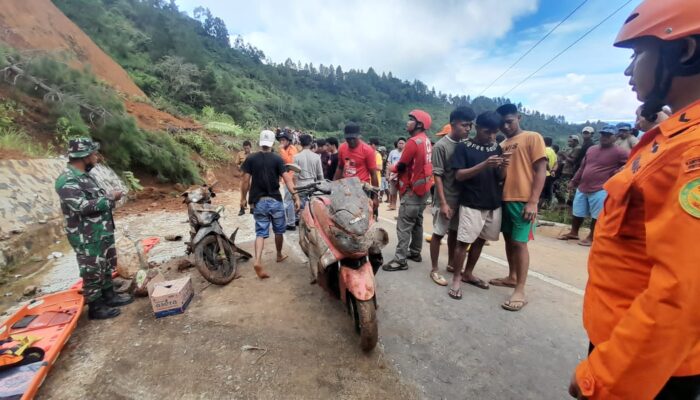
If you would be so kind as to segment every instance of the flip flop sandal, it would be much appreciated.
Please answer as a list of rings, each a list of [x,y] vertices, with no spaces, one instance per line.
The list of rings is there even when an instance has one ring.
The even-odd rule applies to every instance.
[[[461,289],[456,290],[450,289],[448,291],[448,296],[456,300],[462,300],[462,293]]]
[[[281,258],[277,258],[276,262],[279,263],[283,262],[285,260],[290,256],[286,255],[283,255],[283,257]]]
[[[488,283],[481,279],[477,278],[476,280],[466,280],[462,279],[462,282],[477,287],[481,289],[487,290],[489,289],[489,285]]]
[[[516,285],[511,283],[506,282],[501,278],[497,278],[495,279],[491,279],[488,283],[493,286],[515,288]]]
[[[574,236],[569,234],[565,234],[567,235],[562,235],[557,238],[560,240],[579,240],[579,238],[578,236]]]
[[[429,276],[435,283],[441,286],[447,286],[448,284],[447,280],[437,272],[431,272]]]
[[[454,273],[455,272],[453,267],[449,265],[446,267],[446,271],[452,273]]]
[[[408,269],[408,265],[404,263],[400,263],[400,262],[396,260],[392,260],[388,263],[382,266],[382,270],[389,272],[397,271],[406,270]]]
[[[578,245],[586,247],[590,247],[592,246],[592,242],[583,240],[580,240],[578,243]]]
[[[502,308],[509,311],[516,312],[517,312],[521,310],[529,303],[525,300],[508,300],[501,305]]]

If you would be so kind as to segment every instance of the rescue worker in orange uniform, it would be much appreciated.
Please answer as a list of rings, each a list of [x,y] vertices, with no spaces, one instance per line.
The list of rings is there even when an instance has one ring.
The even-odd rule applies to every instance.
[[[605,185],[608,195],[597,225],[588,264],[589,278],[584,299],[583,322],[591,343],[588,357],[576,367],[569,389],[570,395],[580,399],[700,399],[700,253],[697,248],[700,238],[700,8],[696,0],[645,0],[627,18],[614,45],[635,50],[631,63],[625,71],[646,115],[654,115],[666,104],[674,111],[672,116],[646,133],[630,154],[627,165]]]

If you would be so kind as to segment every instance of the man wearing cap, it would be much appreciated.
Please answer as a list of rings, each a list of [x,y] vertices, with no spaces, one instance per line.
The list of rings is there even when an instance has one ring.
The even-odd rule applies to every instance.
[[[601,211],[607,194],[603,187],[607,180],[615,174],[626,163],[629,153],[621,147],[614,145],[615,126],[607,126],[600,130],[600,144],[589,148],[582,162],[581,167],[569,183],[569,190],[575,190],[575,194],[572,211],[573,216],[571,231],[561,236],[561,240],[579,240],[579,230],[585,218],[589,216],[592,220],[590,232],[587,238],[577,242],[583,246],[592,246],[596,222]]]
[[[134,299],[129,295],[115,293],[112,281],[112,273],[116,265],[116,252],[114,234],[115,227],[112,212],[116,202],[124,195],[121,191],[105,192],[89,172],[99,161],[99,144],[95,143],[89,137],[69,140],[68,166],[56,180],[55,189],[58,194],[65,224],[65,230],[68,241],[75,251],[80,273],[83,280],[83,295],[89,307],[88,315],[90,319],[106,319],[118,316],[120,311],[117,307],[131,303]]]
[[[622,148],[628,152],[630,152],[639,141],[639,139],[632,134],[632,128],[631,124],[627,123],[618,123],[616,127],[617,127],[617,139],[615,145]]]
[[[337,180],[342,178],[357,177],[362,181],[377,187],[379,183],[377,179],[377,162],[375,150],[361,139],[360,125],[350,122],[344,127],[345,143],[341,144],[338,151],[338,166],[333,180]]]
[[[254,269],[259,279],[266,279],[270,275],[265,270],[261,260],[265,239],[269,237],[269,229],[271,223],[275,238],[275,242],[277,254],[277,263],[281,262],[288,257],[282,253],[283,241],[283,235],[286,229],[286,223],[285,212],[279,185],[280,179],[284,181],[288,193],[294,193],[294,185],[291,174],[286,173],[285,163],[281,156],[272,152],[275,136],[274,132],[264,129],[260,134],[259,144],[262,150],[247,157],[241,168],[245,173],[251,176],[251,181],[249,193],[249,202],[253,210],[256,236]],[[290,195],[293,199],[293,211],[300,209],[300,201],[297,194]]]
[[[279,150],[279,154],[285,164],[292,164],[294,161],[294,157],[298,152],[297,148],[293,145],[293,134],[286,128],[277,136],[280,143]],[[297,217],[294,208],[294,204],[291,193],[285,190],[284,199],[284,208],[286,219],[286,229],[292,231],[296,229]],[[285,173],[292,179],[294,174],[291,170]]]
[[[407,142],[399,160],[392,170],[398,174],[399,186],[399,191],[401,195],[397,226],[397,233],[398,241],[395,256],[390,262],[381,267],[386,271],[408,270],[407,259],[416,262],[422,262],[421,254],[423,238],[423,213],[427,203],[433,183],[432,152],[432,145],[425,132],[430,129],[432,120],[429,114],[422,110],[413,110],[409,114],[406,130],[412,136]]]
[[[575,173],[581,167],[581,163],[589,148],[595,144],[593,137],[595,133],[595,129],[591,126],[587,126],[582,129],[581,136],[583,140],[581,144],[581,149],[578,156],[574,162]]]

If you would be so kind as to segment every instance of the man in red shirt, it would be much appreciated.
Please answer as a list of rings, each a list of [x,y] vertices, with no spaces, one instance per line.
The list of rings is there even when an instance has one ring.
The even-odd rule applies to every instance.
[[[345,143],[341,144],[338,151],[338,166],[333,180],[357,176],[361,181],[369,183],[373,186],[378,187],[376,175],[377,167],[375,153],[374,149],[365,142],[361,140],[360,126],[355,123],[349,123],[344,127]]]
[[[420,110],[413,110],[409,115],[406,129],[411,137],[406,143],[400,159],[396,165],[392,168],[392,172],[398,173],[400,197],[400,203],[397,230],[398,241],[395,258],[382,267],[385,271],[407,270],[407,259],[417,262],[423,261],[421,255],[423,236],[423,214],[433,182],[433,175],[431,158],[432,152],[431,144],[425,132],[430,129],[432,120],[427,112]]]

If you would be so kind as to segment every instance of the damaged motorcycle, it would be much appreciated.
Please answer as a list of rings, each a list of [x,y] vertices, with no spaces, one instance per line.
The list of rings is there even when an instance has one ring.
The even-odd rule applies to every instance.
[[[237,275],[237,261],[235,253],[239,253],[241,258],[246,260],[252,258],[251,254],[238,248],[234,242],[238,229],[236,229],[230,237],[226,237],[219,221],[224,210],[224,206],[212,206],[211,199],[216,196],[213,188],[215,184],[210,186],[205,184],[182,193],[183,201],[188,206],[188,218],[190,226],[190,241],[186,242],[188,255],[194,252],[195,260],[195,265],[203,277],[212,284],[224,285],[233,280]]]
[[[375,225],[372,209],[372,202],[368,195],[377,195],[378,189],[362,183],[358,178],[354,177],[331,182],[326,180],[295,188],[301,198],[309,198],[300,216],[300,244],[309,261],[312,279],[333,296],[343,302],[354,321],[355,328],[360,336],[360,346],[365,351],[371,351],[376,345],[378,340],[377,305],[375,274],[383,262],[381,250],[388,242],[388,233]]]

